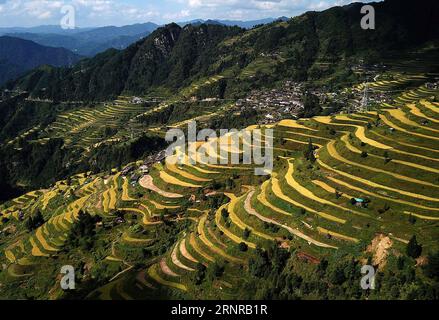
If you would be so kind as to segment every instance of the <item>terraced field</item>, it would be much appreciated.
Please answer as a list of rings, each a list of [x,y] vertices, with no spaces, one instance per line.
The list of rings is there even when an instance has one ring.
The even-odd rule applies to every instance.
[[[120,128],[120,121],[128,120],[146,112],[149,107],[142,104],[137,104],[132,102],[132,97],[121,96],[112,103],[106,103],[96,108],[82,109],[74,111],[63,113],[58,117],[57,121],[50,125],[46,130],[50,137],[58,137],[62,138],[69,137],[66,141],[66,146],[76,146],[85,148],[95,144],[101,143],[106,138],[103,133],[103,129],[108,128]],[[117,135],[110,138],[114,140],[121,139]]]
[[[105,225],[112,224],[112,244],[102,252],[106,264],[118,270],[106,285],[94,291],[89,297],[105,299],[133,299],[166,293],[167,297],[191,297],[197,289],[193,279],[206,267],[218,264],[224,265],[224,275],[211,290],[224,299],[233,298],[240,274],[248,269],[249,257],[257,247],[265,247],[274,242],[284,248],[294,248],[297,252],[321,260],[339,250],[370,243],[377,234],[386,234],[396,241],[394,247],[402,250],[412,235],[416,235],[426,249],[437,249],[439,210],[439,104],[429,99],[434,92],[423,86],[399,96],[393,104],[385,104],[378,112],[320,117],[296,121],[287,119],[274,126],[274,171],[268,177],[255,177],[252,165],[209,164],[204,162],[190,163],[189,158],[200,160],[207,151],[220,161],[225,155],[213,147],[216,140],[197,144],[196,155],[183,154],[184,162],[177,164],[157,163],[138,181],[115,171],[110,175],[85,173],[57,183],[53,188],[30,193],[7,203],[1,208],[3,228],[13,226],[19,229],[0,246],[4,253],[1,261],[7,264],[12,278],[29,278],[37,274],[40,261],[53,261],[71,240],[71,232],[85,212]],[[110,126],[112,117],[141,112],[137,107],[120,100],[103,111],[77,112],[62,117],[48,130],[54,134],[69,134],[74,144],[76,134],[103,122]],[[159,231],[170,224],[182,226],[172,239],[170,249],[160,250],[158,243],[164,240]],[[20,227],[25,219],[39,209],[46,222],[30,232]],[[128,253],[140,248],[155,252],[144,264],[133,266],[138,262]],[[398,81],[378,84],[383,91],[388,86],[414,80],[405,78]],[[303,153],[311,148],[315,161],[306,160]],[[229,148],[226,156],[238,155],[241,151]],[[140,172],[141,163],[134,164],[136,172]],[[212,199],[219,196],[220,202],[213,205]],[[409,222],[414,216],[417,220],[416,225]]]
[[[411,83],[419,83],[425,81],[426,76],[422,75],[408,75],[396,73],[396,74],[392,75],[392,79],[387,79],[383,80],[377,79],[377,81],[367,83],[356,86],[355,89],[360,91],[364,90],[366,84],[371,90],[378,91],[389,91],[404,87]],[[410,96],[412,92],[409,92],[404,94]]]

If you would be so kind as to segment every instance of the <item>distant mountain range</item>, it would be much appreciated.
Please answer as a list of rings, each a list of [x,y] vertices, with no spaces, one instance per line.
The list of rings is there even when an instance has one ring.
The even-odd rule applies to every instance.
[[[50,69],[43,72],[36,71],[10,85],[10,89],[19,88],[40,97],[54,100],[99,101],[115,98],[121,94],[141,95],[165,88],[169,92],[175,92],[199,79],[207,78],[216,75],[225,78],[215,84],[219,87],[211,88],[212,92],[230,91],[226,94],[234,95],[234,90],[244,91],[257,83],[269,84],[285,78],[301,81],[325,77],[334,79],[343,78],[348,66],[343,65],[351,59],[359,58],[378,61],[383,55],[415,49],[426,42],[439,40],[438,30],[427,27],[437,20],[436,2],[427,2],[432,9],[428,10],[411,2],[405,2],[404,10],[399,9],[399,0],[389,0],[377,4],[381,26],[372,32],[364,32],[359,23],[361,19],[361,4],[332,8],[322,12],[308,12],[285,23],[267,24],[250,32],[241,28],[221,25],[220,22],[198,25],[193,20],[188,27],[172,24],[157,29],[151,35],[122,51],[109,51],[83,61],[71,69],[63,70]],[[42,90],[50,86],[57,88],[53,90]],[[322,64],[332,66],[322,70]],[[253,78],[241,75],[253,74]],[[409,11],[411,19],[406,18]],[[248,81],[246,88],[243,81]]]
[[[58,26],[49,25],[30,28],[0,28],[0,34],[32,41],[44,46],[65,48],[79,55],[90,57],[111,48],[122,50],[126,48],[133,43],[147,36],[161,26],[154,23],[148,22],[148,23],[128,25],[120,27],[110,26],[95,28],[79,28],[71,30],[65,30]],[[208,24],[230,26],[236,26],[247,29],[252,28],[257,25],[266,24],[281,20],[287,20],[286,16],[279,18],[269,18],[260,20],[248,21],[216,20],[204,20],[200,19],[179,23],[179,26]]]
[[[62,26],[56,25],[40,25],[42,26],[30,27],[0,27],[0,35],[4,35],[10,33],[32,33],[41,34],[45,33],[56,34],[73,34],[87,31],[92,30],[97,28],[84,28],[68,29],[64,29],[60,27]]]
[[[33,41],[43,46],[56,47],[62,47],[82,56],[93,56],[108,49],[113,48],[121,50],[127,47],[131,44],[143,38],[148,35],[153,31],[158,28],[158,25],[151,23],[145,23],[119,27],[110,26],[92,29],[86,29],[64,30],[62,28],[54,26],[44,26],[33,28],[12,28],[0,29],[0,34],[6,31],[6,35]]]
[[[128,25],[120,27],[110,26],[95,28],[79,28],[71,30],[65,30],[58,26],[51,25],[28,28],[0,28],[0,48],[0,84],[15,79],[31,69],[44,65],[49,65],[57,67],[74,65],[82,57],[92,57],[109,49],[124,50],[132,44],[148,36],[161,26],[149,22],[148,23]],[[261,20],[247,21],[215,20],[203,20],[199,19],[191,21],[179,23],[180,27],[189,25],[198,26],[202,24],[224,26],[236,26],[247,29],[259,25],[287,19],[283,17],[278,19],[270,18]]]
[[[81,59],[81,56],[77,55],[66,49],[62,48],[55,48],[42,46],[34,42],[22,39],[6,36],[2,36],[0,39],[0,84],[12,79],[14,79],[30,70],[42,65],[49,65],[57,67],[73,65]]]

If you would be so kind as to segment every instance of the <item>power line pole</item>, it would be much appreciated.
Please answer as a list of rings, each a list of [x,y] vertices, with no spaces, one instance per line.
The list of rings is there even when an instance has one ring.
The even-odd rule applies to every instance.
[[[369,101],[369,97],[368,93],[369,87],[369,83],[367,82],[366,81],[365,86],[364,93],[362,103],[362,110],[360,111],[364,112],[369,111],[368,109]]]

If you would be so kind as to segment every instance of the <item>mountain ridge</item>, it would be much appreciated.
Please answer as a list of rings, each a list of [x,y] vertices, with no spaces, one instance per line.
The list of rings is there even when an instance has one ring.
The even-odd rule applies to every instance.
[[[133,43],[147,36],[161,26],[151,22],[120,26],[107,26],[91,28],[79,28],[71,30],[65,30],[58,26],[41,26],[30,28],[0,28],[0,36],[1,34],[33,41],[44,46],[59,47],[63,47],[80,55],[91,57],[108,49],[112,48],[122,50],[126,48]],[[258,20],[247,21],[233,20],[220,20],[210,19],[208,20],[198,19],[186,22],[177,23],[182,27],[189,25],[213,24],[229,26],[237,26],[248,29],[252,28],[257,25],[266,24],[278,21],[284,21],[289,18],[284,17],[279,18],[269,18]]]
[[[67,66],[71,66],[81,59],[81,57],[66,49],[62,48],[55,48],[42,46],[34,42],[22,39],[6,36],[0,36],[0,84],[22,75],[28,71],[42,65],[51,65],[56,67]]]
[[[121,27],[109,26],[84,30],[80,29],[70,32],[68,31],[56,33],[32,33],[32,28],[25,33],[14,32],[6,33],[6,35],[33,41],[44,46],[57,47],[63,47],[80,55],[85,56],[92,57],[98,53],[102,52],[111,48],[122,50],[137,41],[147,36],[159,26],[152,23],[145,23],[143,24],[135,24]]]
[[[194,79],[224,73],[235,73],[252,64],[262,60],[261,55],[272,55],[271,61],[279,67],[288,70],[284,75],[300,81],[323,72],[318,69],[318,62],[335,63],[361,55],[370,60],[393,51],[413,49],[429,40],[439,40],[438,30],[427,30],[420,34],[421,29],[438,18],[438,4],[428,0],[421,9],[409,2],[403,1],[406,6],[403,10],[399,1],[390,0],[374,4],[377,11],[377,21],[384,21],[377,30],[362,30],[360,26],[361,16],[359,3],[344,7],[336,7],[320,12],[309,12],[288,21],[274,23],[250,30],[239,29],[217,25],[186,26],[182,28],[176,24],[171,24],[156,30],[146,38],[132,45],[122,52],[110,52],[85,61],[72,70],[54,70],[43,73],[45,80],[52,79],[61,87],[55,92],[65,92],[65,97],[38,92],[38,88],[48,86],[36,80],[39,76],[35,76],[32,83],[23,80],[10,84],[9,89],[17,87],[41,97],[61,100],[66,99],[81,100],[114,98],[125,91],[134,94],[144,94],[159,87],[172,91]],[[187,60],[188,64],[178,70],[184,76],[177,81],[171,77],[175,75],[165,69],[183,59],[170,52],[164,58],[160,53],[159,44],[154,46],[154,39],[160,42],[161,35],[179,28],[182,35],[194,34],[180,39],[174,44],[180,43],[176,48],[182,56],[189,55],[199,55],[200,61]],[[197,41],[197,37],[203,38],[203,30],[214,30],[218,36],[210,48],[210,55],[194,51],[191,45]],[[151,68],[143,62],[131,60],[137,56],[151,57]],[[67,90],[62,87],[79,86],[89,86],[88,90]],[[171,65],[155,68],[154,54],[161,63],[165,61]],[[134,74],[139,74],[138,69],[147,72],[134,82]],[[68,79],[69,72],[75,80],[72,84]],[[193,30],[201,30],[199,35]],[[282,75],[274,70],[276,76]],[[226,41],[234,41],[229,45]],[[168,61],[171,57],[176,61]],[[423,11],[429,11],[426,16]],[[276,62],[275,54],[279,56]],[[95,82],[91,87],[90,81]],[[217,64],[215,62],[227,60]]]

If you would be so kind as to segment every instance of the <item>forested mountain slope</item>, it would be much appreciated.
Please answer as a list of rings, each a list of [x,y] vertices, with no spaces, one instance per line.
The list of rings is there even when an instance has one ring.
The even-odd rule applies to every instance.
[[[341,70],[340,63],[354,57],[362,56],[371,61],[386,54],[414,48],[428,41],[437,41],[439,33],[438,29],[426,27],[434,24],[438,19],[438,3],[434,1],[424,1],[422,7],[411,1],[388,0],[384,2],[374,4],[377,14],[377,29],[368,31],[362,30],[359,22],[362,16],[360,12],[361,4],[354,4],[344,7],[337,7],[321,12],[310,12],[285,22],[274,23],[247,31],[236,28],[213,25],[189,26],[182,28],[174,23],[154,31],[148,38],[133,45],[121,52],[109,51],[92,59],[83,62],[72,69],[37,70],[24,78],[12,83],[7,87],[28,91],[35,96],[58,100],[103,100],[116,97],[122,93],[138,94],[143,95],[156,90],[173,92],[202,77],[223,74],[229,87],[236,86],[236,76],[247,67],[255,63],[266,62],[272,70],[262,81],[266,82],[283,77],[292,77],[299,80],[328,76]],[[321,70],[321,63],[330,64],[330,68]],[[251,82],[257,82],[259,74]],[[235,91],[231,87],[230,94]]]
[[[2,84],[8,80],[15,79],[30,70],[42,65],[50,65],[55,67],[70,66],[79,61],[81,57],[64,48],[58,48],[46,47],[30,41],[7,36],[0,37],[0,84]]]

